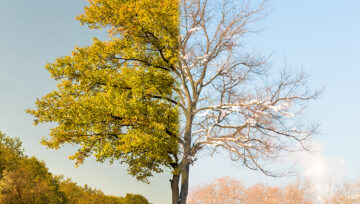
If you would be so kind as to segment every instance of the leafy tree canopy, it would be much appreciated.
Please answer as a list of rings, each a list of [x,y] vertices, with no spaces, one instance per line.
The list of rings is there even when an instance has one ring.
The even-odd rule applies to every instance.
[[[97,160],[102,162],[107,159],[111,161],[118,160],[129,165],[129,173],[144,181],[155,172],[162,172],[162,166],[171,167],[176,162],[178,130],[178,111],[176,107],[176,100],[172,90],[177,86],[169,71],[172,63],[178,59],[176,51],[178,27],[177,0],[166,0],[154,4],[153,0],[137,1],[120,0],[116,1],[106,0],[89,0],[90,6],[85,8],[85,13],[78,17],[79,21],[93,29],[105,28],[109,30],[111,40],[103,41],[95,39],[92,45],[80,48],[76,48],[72,55],[59,58],[53,63],[49,63],[46,67],[54,79],[58,81],[58,90],[52,92],[36,102],[36,109],[27,111],[36,117],[35,124],[46,122],[54,122],[59,125],[52,129],[49,138],[43,138],[42,143],[51,148],[57,148],[66,143],[78,144],[80,148],[71,158],[81,164],[85,158],[93,154]]]

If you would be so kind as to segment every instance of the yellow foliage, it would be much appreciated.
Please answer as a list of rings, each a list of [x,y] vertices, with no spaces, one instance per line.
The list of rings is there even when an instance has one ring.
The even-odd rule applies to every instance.
[[[178,112],[173,91],[176,85],[170,71],[178,57],[178,0],[155,1],[151,0],[89,0],[89,6],[85,8],[85,13],[79,16],[78,20],[94,29],[107,28],[112,39],[103,42],[95,38],[92,45],[75,49],[70,56],[60,57],[53,63],[48,64],[46,68],[58,83],[58,89],[37,100],[36,109],[27,111],[35,117],[35,124],[46,122],[54,122],[59,125],[52,129],[49,138],[43,138],[42,143],[51,148],[57,148],[66,143],[81,145],[78,151],[70,157],[80,164],[90,155],[94,155],[98,161],[102,162],[109,158],[111,162],[117,160],[129,164],[129,173],[146,182],[146,178],[152,175],[152,172],[162,172],[162,166],[171,167],[175,161],[178,145]]]

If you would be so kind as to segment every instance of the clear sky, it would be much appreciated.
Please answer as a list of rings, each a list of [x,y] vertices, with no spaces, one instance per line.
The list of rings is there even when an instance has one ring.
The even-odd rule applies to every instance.
[[[66,158],[73,152],[72,146],[66,146],[60,150],[49,150],[39,144],[41,137],[48,135],[50,125],[32,126],[32,118],[23,111],[34,106],[35,99],[43,96],[55,88],[55,83],[43,67],[47,62],[51,62],[58,57],[70,54],[75,46],[81,46],[91,43],[92,36],[102,34],[83,27],[75,20],[75,16],[83,12],[86,0],[64,0],[60,1],[38,0],[20,0],[10,1],[0,0],[0,130],[11,136],[21,137],[26,154],[42,159],[53,173],[69,177],[80,184],[88,184],[93,187],[99,188],[108,194],[121,195],[128,193],[137,193],[145,195],[151,202],[162,204],[170,203],[169,174],[165,173],[154,177],[150,185],[140,183],[126,174],[126,168],[119,165],[100,164],[90,160],[78,168],[74,168],[74,163]],[[351,179],[359,175],[360,165],[359,153],[360,135],[359,131],[360,71],[360,1],[356,0],[337,1],[313,0],[292,1],[286,0],[271,0],[270,4],[269,15],[265,20],[253,27],[260,26],[264,29],[259,33],[250,35],[246,42],[248,46],[266,55],[272,54],[271,62],[275,69],[285,61],[291,67],[304,69],[310,76],[309,81],[313,87],[325,87],[325,91],[320,98],[309,105],[306,114],[309,121],[320,122],[320,133],[314,138],[323,148],[323,158],[342,160],[346,169],[346,177]],[[288,182],[292,178],[268,178],[258,173],[250,171],[230,162],[226,157],[219,156],[214,158],[203,156],[191,169],[191,186],[209,182],[218,177],[229,176],[240,179],[247,184],[261,182],[274,185]]]

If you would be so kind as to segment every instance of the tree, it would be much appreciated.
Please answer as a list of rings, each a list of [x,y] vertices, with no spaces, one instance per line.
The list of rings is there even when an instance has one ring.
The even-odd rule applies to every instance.
[[[309,204],[316,203],[314,195],[315,194],[311,191],[310,182],[307,180],[302,181],[302,183],[299,179],[295,184],[289,184],[283,189],[284,193],[284,194],[283,198],[285,203],[292,204]]]
[[[337,190],[332,195],[327,198],[324,199],[327,203],[332,204],[346,204],[359,203],[360,201],[360,181],[358,178],[356,181],[350,182],[346,182],[342,185],[338,186]]]
[[[65,196],[59,192],[59,185],[48,170],[43,162],[39,162],[36,158],[32,157],[33,158],[22,158],[16,168],[11,170],[5,170],[2,175],[2,179],[0,181],[0,199],[1,203],[63,203],[64,198]]]
[[[0,203],[61,203],[64,199],[64,195],[59,190],[59,184],[46,167],[44,163],[33,157],[28,157],[23,154],[23,150],[21,146],[21,141],[17,138],[11,138],[0,132]]]
[[[23,151],[21,147],[21,141],[17,138],[10,138],[0,131],[0,178],[2,178],[3,171],[9,169],[14,169],[18,164],[21,157],[23,157]]]
[[[44,144],[54,149],[65,143],[79,144],[81,147],[72,158],[77,160],[78,164],[92,154],[101,162],[107,159],[116,160],[129,164],[129,173],[144,181],[155,172],[161,172],[163,167],[171,168],[173,173],[171,184],[173,203],[186,203],[188,192],[189,170],[202,150],[210,149],[214,153],[227,150],[232,160],[239,161],[248,168],[261,171],[269,176],[275,174],[266,168],[266,162],[279,157],[287,152],[307,148],[307,142],[314,131],[312,127],[305,126],[298,117],[305,103],[317,95],[306,88],[304,74],[295,75],[283,72],[277,82],[263,82],[268,70],[265,59],[245,51],[241,45],[244,35],[248,33],[251,23],[262,18],[265,1],[253,9],[249,3],[240,1],[222,0],[209,1],[205,0],[166,0],[162,1],[146,0],[139,1],[117,0],[89,0],[89,5],[77,20],[93,29],[107,28],[112,39],[105,41],[95,40],[93,45],[82,48],[76,48],[73,55],[57,59],[55,63],[49,64],[47,68],[54,78],[59,82],[58,89],[36,102],[37,109],[27,111],[35,116],[35,124],[46,122],[55,122],[59,125],[51,130],[50,138],[42,140]]]

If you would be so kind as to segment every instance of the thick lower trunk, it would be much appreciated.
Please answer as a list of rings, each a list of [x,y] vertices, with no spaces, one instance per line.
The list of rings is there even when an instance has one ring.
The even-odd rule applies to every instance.
[[[191,161],[190,162],[191,152],[191,136],[192,122],[193,118],[190,113],[187,119],[188,119],[186,123],[184,135],[184,148],[183,161],[182,161],[184,166],[181,172],[181,183],[180,200],[180,204],[186,204],[188,194],[189,178],[189,169]]]
[[[186,165],[185,169],[184,170],[181,174],[181,189],[179,189],[179,187],[180,175],[173,175],[173,178],[169,181],[171,182],[172,198],[172,204],[186,204],[187,196],[188,196],[189,180],[189,166],[191,165]]]
[[[185,170],[182,172],[181,177],[181,187],[180,200],[180,204],[186,204],[187,197],[188,195],[189,179],[189,165],[190,164],[186,165]]]
[[[172,203],[175,204],[186,204],[187,196],[188,196],[189,176],[189,167],[191,162],[189,157],[191,156],[191,130],[193,117],[192,117],[190,113],[187,117],[187,120],[185,128],[184,137],[184,142],[183,147],[184,151],[183,154],[183,158],[179,165],[179,175],[173,175],[173,179],[171,180],[172,196]],[[181,189],[179,189],[179,185],[180,175],[181,177]],[[181,190],[180,192],[178,191]]]
[[[172,196],[172,204],[179,204],[179,181],[180,175],[173,175],[173,177],[171,181],[170,179],[171,184]]]

